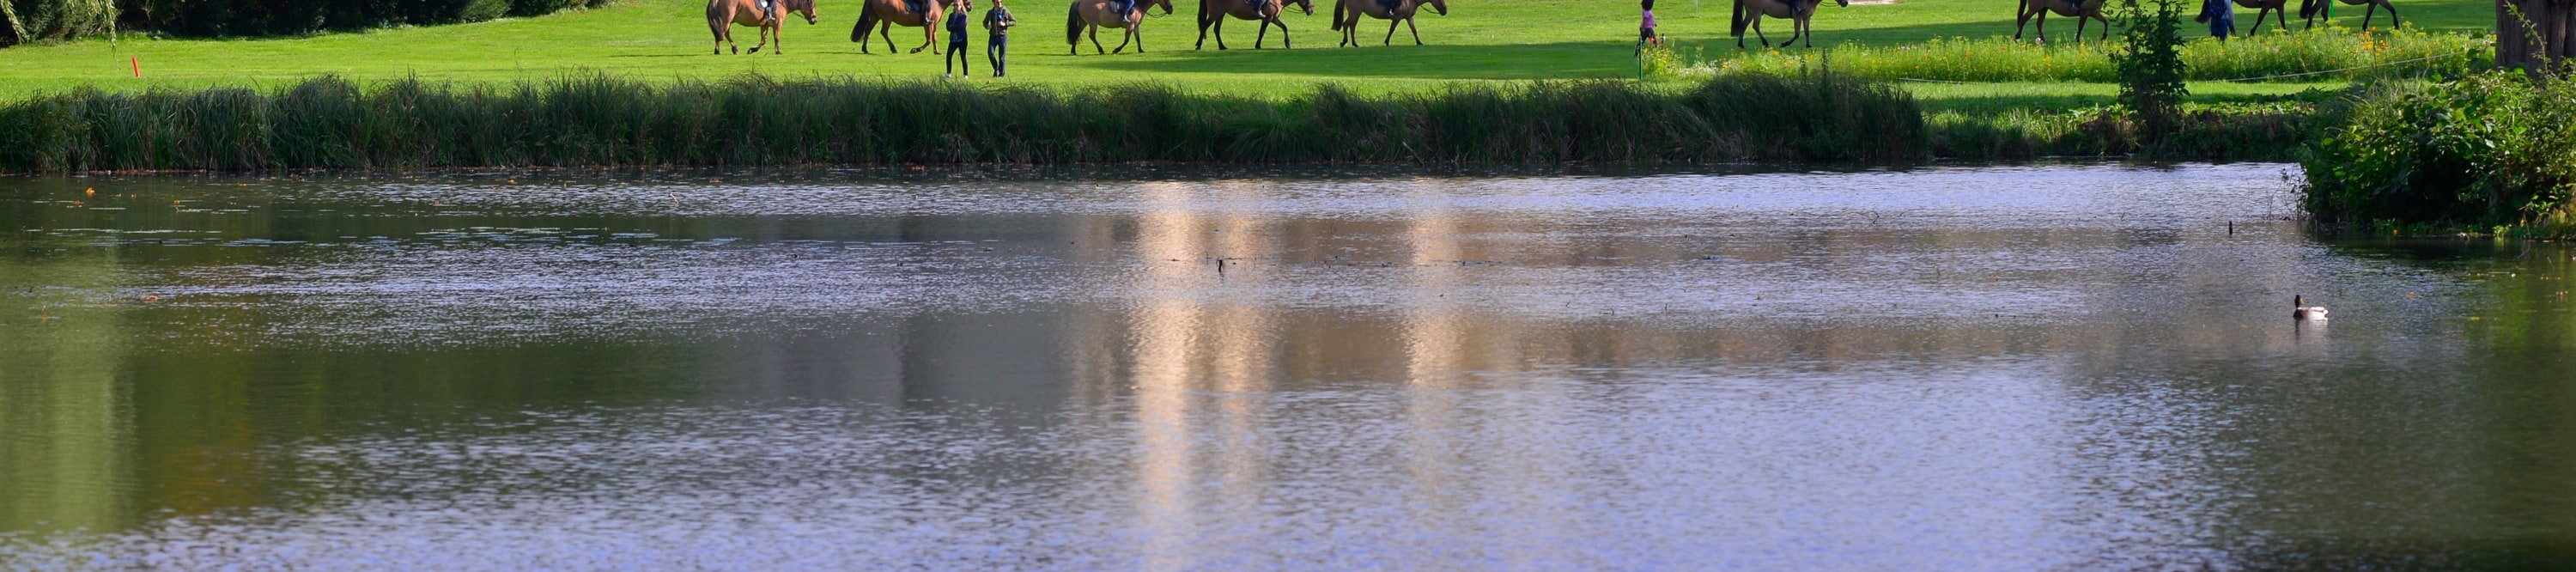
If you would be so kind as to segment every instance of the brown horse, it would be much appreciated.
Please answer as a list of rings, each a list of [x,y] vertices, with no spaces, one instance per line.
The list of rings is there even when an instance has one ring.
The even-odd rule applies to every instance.
[[[1141,40],[1141,25],[1149,8],[1159,6],[1167,16],[1175,11],[1171,0],[1136,0],[1132,10],[1123,16],[1111,7],[1109,0],[1076,0],[1069,9],[1068,35],[1069,53],[1078,54],[1078,44],[1087,30],[1097,53],[1121,53],[1132,42],[1140,53],[1144,52]],[[1115,50],[1103,51],[1097,37],[1098,28],[1115,28],[1124,30],[1120,47]]]
[[[2267,14],[2276,13],[2280,14],[2277,20],[2276,27],[2286,27],[2286,8],[2288,0],[2233,0],[2236,5],[2246,8],[2258,9],[2257,23],[2246,33],[2249,37],[2259,32],[2264,18]]]
[[[1772,45],[1762,33],[1760,21],[1765,16],[1793,20],[1793,36],[1779,45],[1786,46],[1806,37],[1807,47],[1812,47],[1811,17],[1824,0],[1734,0],[1730,34],[1738,39],[1739,48],[1745,47],[1741,38],[1748,25],[1767,48]],[[1848,7],[1848,0],[1834,0],[1838,6]]]
[[[1195,49],[1202,49],[1213,25],[1220,50],[1227,50],[1222,38],[1222,24],[1229,17],[1260,22],[1260,33],[1256,38],[1256,49],[1260,49],[1268,28],[1275,25],[1281,29],[1283,34],[1283,49],[1289,46],[1288,28],[1281,19],[1287,4],[1294,4],[1300,7],[1306,15],[1311,16],[1313,11],[1311,0],[1201,0],[1198,15],[1200,35]]]
[[[740,51],[731,38],[731,27],[736,25],[758,27],[761,31],[760,43],[750,50],[754,54],[778,40],[783,27],[783,16],[790,12],[800,14],[812,25],[818,22],[813,0],[773,0],[769,10],[763,10],[759,0],[710,0],[706,9],[707,20],[718,46],[713,53],[722,55],[729,46],[739,55]],[[772,47],[773,54],[782,53],[779,48]]]
[[[2332,3],[2337,0],[2301,0],[2301,13],[2306,22],[2304,29],[2312,29],[2317,18],[2322,16],[2331,21],[2330,8]],[[2367,5],[2363,29],[2368,31],[2372,17],[2379,8],[2386,8],[2391,14],[2393,28],[2398,25],[2398,14],[2390,0],[2339,0],[2346,5]]]
[[[924,45],[911,49],[909,53],[919,53],[926,48],[935,54],[942,54],[936,41],[947,8],[944,0],[920,0],[925,7],[921,13],[910,9],[905,0],[866,0],[861,15],[851,34],[850,41],[861,44],[861,53],[870,53],[867,40],[872,33],[884,37],[890,54],[898,48],[892,39],[891,26],[923,27],[925,35]]]
[[[1400,0],[1391,8],[1375,0],[1335,0],[1332,29],[1342,31],[1342,46],[1358,46],[1356,27],[1363,16],[1391,21],[1382,45],[1391,45],[1392,35],[1399,23],[1405,26],[1411,33],[1417,45],[1423,45],[1413,19],[1422,5],[1429,4],[1439,15],[1446,16],[1445,0]]]
[[[2106,39],[2110,25],[2099,11],[2105,0],[2022,0],[2019,9],[2019,22],[2014,39],[2022,38],[2022,25],[2030,24],[2034,14],[2038,20],[2038,42],[2045,43],[2045,19],[2052,12],[2060,16],[2078,17],[2079,26],[2076,38],[2079,43],[2087,19],[2105,22],[2100,39]]]

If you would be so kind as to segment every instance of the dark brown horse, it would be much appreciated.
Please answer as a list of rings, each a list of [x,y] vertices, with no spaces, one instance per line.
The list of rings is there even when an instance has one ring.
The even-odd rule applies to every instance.
[[[942,53],[936,41],[946,9],[944,0],[920,0],[925,8],[920,12],[912,11],[905,0],[866,0],[858,23],[854,26],[850,40],[861,44],[861,53],[870,53],[867,40],[872,33],[881,35],[887,43],[889,54],[898,49],[891,37],[891,26],[922,27],[926,36],[924,44],[909,51],[917,54],[926,48],[936,55]]]
[[[1261,49],[1268,27],[1277,26],[1283,31],[1283,48],[1289,47],[1289,35],[1288,28],[1281,19],[1288,4],[1298,5],[1306,15],[1311,16],[1313,11],[1311,0],[1201,0],[1198,18],[1200,34],[1198,42],[1194,49],[1203,48],[1213,26],[1220,51],[1228,49],[1222,40],[1222,24],[1229,17],[1260,22],[1260,33],[1256,38],[1256,49]]]
[[[1069,9],[1068,33],[1069,53],[1078,54],[1078,44],[1084,33],[1088,31],[1096,53],[1122,53],[1131,42],[1143,54],[1141,27],[1150,7],[1160,7],[1165,15],[1171,14],[1175,10],[1170,0],[1135,0],[1132,8],[1123,14],[1111,6],[1109,0],[1076,0]],[[1123,30],[1121,45],[1115,50],[1104,52],[1097,38],[1097,31],[1100,27]]]
[[[1767,48],[1772,45],[1761,31],[1761,19],[1766,16],[1793,20],[1793,36],[1781,43],[1784,47],[1805,37],[1808,47],[1812,47],[1811,18],[1824,0],[1734,0],[1731,24],[1731,34],[1738,39],[1739,48],[1744,47],[1742,36],[1748,25]],[[1848,0],[1834,0],[1838,6],[1848,7]]]
[[[2287,13],[2286,8],[2288,0],[2233,0],[2236,5],[2246,8],[2258,9],[2257,23],[2246,33],[2249,37],[2258,33],[2262,24],[2264,17],[2269,14],[2278,13],[2276,27],[2286,27],[2286,21]]]
[[[2038,42],[2045,43],[2045,19],[2051,12],[2061,16],[2077,18],[2079,23],[2077,38],[2079,43],[2087,20],[2099,20],[2105,24],[2100,39],[2106,39],[2110,26],[2099,10],[2105,2],[2101,0],[2022,0],[2019,12],[2020,25],[2029,25],[2035,15],[2038,20]],[[2017,24],[2015,39],[2022,38],[2022,28]]]
[[[769,0],[774,3],[765,11],[760,4],[760,0],[710,0],[706,9],[706,16],[716,44],[715,54],[724,54],[726,48],[732,48],[737,54],[741,52],[731,39],[731,27],[738,25],[759,27],[761,36],[760,43],[750,50],[755,54],[779,40],[779,32],[783,30],[783,16],[791,12],[802,15],[811,26],[817,22],[814,0]],[[772,53],[783,53],[778,47],[772,47]]]
[[[2301,15],[2306,21],[2306,26],[2302,29],[2312,29],[2320,15],[2331,20],[2330,10],[2331,4],[2336,1],[2349,5],[2367,5],[2363,29],[2368,30],[2373,16],[2378,9],[2385,8],[2391,13],[2392,29],[2398,25],[2398,14],[2390,0],[2301,0]]]
[[[1351,46],[1361,45],[1356,35],[1356,28],[1362,16],[1390,20],[1390,26],[1381,45],[1391,45],[1392,35],[1399,23],[1410,31],[1418,46],[1423,44],[1413,21],[1420,7],[1428,4],[1440,15],[1447,15],[1445,0],[1397,0],[1392,8],[1375,0],[1335,0],[1332,29],[1342,32],[1342,45]]]

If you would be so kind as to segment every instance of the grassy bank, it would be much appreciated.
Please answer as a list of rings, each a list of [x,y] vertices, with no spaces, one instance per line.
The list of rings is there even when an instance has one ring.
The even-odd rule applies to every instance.
[[[2371,87],[2352,103],[2345,120],[2322,139],[2306,163],[2305,206],[2322,221],[2386,232],[2493,232],[2555,237],[2576,236],[2576,84],[2566,80],[2532,81],[2517,73],[2492,73],[2444,83],[2395,83]]]
[[[1064,91],[849,79],[778,81],[752,75],[719,82],[687,80],[658,84],[593,74],[543,82],[448,84],[403,80],[366,84],[337,78],[316,79],[273,91],[233,88],[113,93],[87,89],[0,105],[0,170],[30,172],[161,169],[219,170],[558,165],[744,165],[992,162],[1042,164],[1156,161],[1218,162],[1619,163],[1791,160],[1910,161],[1928,157],[1919,106],[1910,95],[1881,83],[1852,81],[1827,74],[1747,74],[1675,92],[1616,81],[1537,82],[1505,86],[1468,84],[1412,95],[1364,96],[1328,86],[1280,101],[1188,93],[1155,83]],[[1806,101],[1791,110],[1766,103]]]
[[[881,41],[868,55],[846,40],[857,14],[846,0],[820,0],[821,25],[792,22],[786,31],[787,55],[710,56],[701,0],[617,0],[606,8],[475,23],[256,40],[174,40],[126,34],[120,43],[92,40],[0,49],[0,100],[87,86],[117,93],[161,88],[281,87],[327,73],[368,82],[419,76],[442,80],[496,82],[541,81],[592,70],[645,81],[720,80],[751,72],[776,77],[933,78],[941,72],[940,59],[928,52],[887,54]],[[1379,46],[1383,23],[1365,25],[1365,48],[1334,48],[1336,34],[1326,29],[1331,4],[1319,3],[1317,15],[1289,14],[1296,50],[1280,50],[1275,29],[1267,50],[1250,50],[1252,27],[1231,21],[1225,29],[1232,51],[1193,50],[1195,5],[1184,2],[1173,16],[1154,15],[1144,27],[1146,54],[1067,55],[1065,43],[1039,25],[1060,21],[1063,4],[1012,3],[1027,26],[1014,42],[1012,75],[1003,79],[974,78],[973,83],[1074,89],[1146,81],[1195,92],[1285,99],[1327,82],[1361,94],[1435,90],[1453,82],[1636,77],[1631,51],[1638,6],[1566,0],[1477,0],[1454,5],[1449,16],[1424,15],[1418,23],[1427,46]],[[1987,0],[1902,0],[1895,3],[1826,7],[1814,19],[1818,48],[1847,45],[1889,48],[1944,38],[1993,38],[2013,34],[2012,3]],[[1729,3],[1667,1],[1657,5],[1663,31],[1687,53],[1696,48],[1709,60],[1739,53],[1726,33]],[[2481,0],[2408,0],[2402,4],[2407,25],[2438,34],[2493,29],[2494,6]],[[896,39],[905,50],[921,42],[920,29],[899,29]],[[2358,11],[2338,10],[2338,26],[2357,27]],[[2090,43],[2053,49],[2068,54],[2098,50],[2103,44]],[[984,37],[977,33],[972,50],[979,71]],[[2072,32],[2062,21],[2052,21],[2051,32]],[[2268,24],[2261,40],[2276,36]]]

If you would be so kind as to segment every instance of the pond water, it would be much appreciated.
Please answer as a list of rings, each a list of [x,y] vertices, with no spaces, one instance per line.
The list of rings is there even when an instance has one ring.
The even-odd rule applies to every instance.
[[[1565,569],[2495,568],[2576,563],[2576,250],[2548,243],[2320,236],[2297,222],[2291,166],[2054,165],[1838,172],[1477,173],[1115,170],[1066,173],[708,172],[0,179],[0,568],[631,569]],[[2294,294],[2334,308],[2331,322],[2298,324],[2287,316]]]

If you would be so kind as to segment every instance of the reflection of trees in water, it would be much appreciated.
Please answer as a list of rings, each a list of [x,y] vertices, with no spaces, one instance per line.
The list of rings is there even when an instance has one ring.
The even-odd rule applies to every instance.
[[[134,467],[127,460],[132,434],[129,396],[118,380],[121,350],[128,342],[118,324],[117,310],[78,297],[114,286],[121,278],[113,252],[50,241],[0,242],[0,312],[0,366],[0,484],[0,531],[89,529],[114,531],[126,522],[128,502],[122,496]],[[55,287],[68,287],[79,293],[66,294]]]

